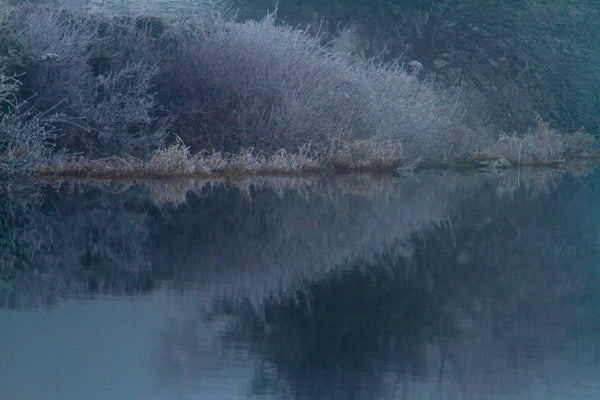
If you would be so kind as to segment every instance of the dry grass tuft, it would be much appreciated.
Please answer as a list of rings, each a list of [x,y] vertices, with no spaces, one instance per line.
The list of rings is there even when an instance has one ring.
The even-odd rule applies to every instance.
[[[348,141],[340,140],[326,148],[314,149],[309,145],[300,146],[296,152],[291,152],[281,149],[270,155],[258,154],[252,149],[244,149],[235,154],[230,153],[201,151],[194,154],[180,139],[176,144],[154,151],[147,162],[131,156],[123,157],[112,157],[95,160],[82,157],[75,157],[56,159],[35,170],[39,176],[68,176],[96,178],[177,178],[196,177],[200,178],[256,176],[261,175],[296,175],[326,171],[344,170],[355,171],[389,171],[401,164],[402,145],[387,141],[363,140]]]
[[[547,122],[538,121],[537,127],[521,136],[502,134],[494,145],[490,147],[489,152],[501,155],[515,165],[544,165],[560,163],[566,159],[591,158],[598,154],[600,149],[597,141],[593,136],[581,131],[570,134],[562,134],[557,130],[551,128]]]
[[[543,122],[534,130],[523,136],[502,135],[496,143],[487,150],[468,156],[442,162],[423,162],[419,159],[402,159],[402,144],[389,141],[373,140],[346,140],[340,139],[326,147],[316,148],[306,145],[293,152],[281,149],[270,155],[258,153],[251,149],[243,149],[239,153],[211,152],[204,150],[194,154],[181,140],[171,146],[154,151],[146,161],[131,156],[96,159],[81,157],[58,157],[34,170],[40,176],[66,176],[84,178],[117,179],[234,178],[265,176],[296,176],[324,172],[346,171],[367,172],[410,172],[425,168],[497,171],[512,166],[555,166],[574,159],[593,159],[599,152],[598,142],[591,136],[582,132],[564,136]]]
[[[192,155],[189,147],[180,142],[163,149],[156,150],[146,162],[132,156],[122,157],[112,157],[94,160],[83,157],[75,157],[56,159],[37,169],[36,173],[41,176],[50,176],[57,175],[96,178],[164,178],[206,177],[260,175],[292,175],[319,170],[324,167],[306,145],[293,154],[282,149],[269,156],[258,154],[251,149],[246,149],[237,154],[202,151]]]
[[[356,140],[354,141],[340,141],[334,148],[330,156],[329,164],[336,169],[361,170],[390,170],[399,165],[402,153],[402,144],[389,141],[363,140]]]

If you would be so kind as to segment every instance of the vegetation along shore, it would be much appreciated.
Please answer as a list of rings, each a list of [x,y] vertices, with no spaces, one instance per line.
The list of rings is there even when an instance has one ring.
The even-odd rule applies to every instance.
[[[51,3],[0,2],[0,178],[22,175],[108,178],[270,175],[293,175],[330,171],[409,171],[431,168],[490,171],[517,166],[558,166],[564,161],[599,158],[598,146],[600,75],[598,7],[583,1],[552,2],[516,1],[498,5],[463,0],[420,2],[403,1],[389,2],[343,1],[345,10],[360,10],[363,20],[336,11],[336,3],[318,10],[319,21],[302,13],[303,1],[272,4],[268,1],[168,2],[169,6],[139,0],[131,2],[95,1]],[[379,29],[389,35],[371,33],[369,19],[383,15]],[[492,14],[481,4],[495,7]]]

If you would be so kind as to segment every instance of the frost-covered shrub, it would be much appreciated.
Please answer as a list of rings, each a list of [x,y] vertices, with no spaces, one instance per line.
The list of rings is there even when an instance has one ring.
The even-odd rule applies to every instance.
[[[0,11],[0,28],[3,32],[0,53],[11,73],[21,75],[23,83],[17,96],[28,99],[32,111],[38,113],[52,112],[62,115],[55,125],[60,131],[57,147],[96,156],[110,154],[145,153],[160,145],[165,133],[165,121],[173,121],[171,129],[194,150],[204,149],[234,151],[251,148],[258,153],[271,153],[279,149],[295,150],[305,144],[327,147],[341,138],[394,142],[405,157],[438,157],[454,144],[456,129],[456,107],[430,84],[405,71],[398,65],[379,66],[367,61],[361,61],[323,47],[317,38],[289,26],[276,26],[272,14],[262,20],[238,23],[210,14],[203,18],[171,20],[149,15],[110,16],[28,6]]]
[[[19,81],[0,72],[0,177],[38,164],[43,160],[50,150],[50,141],[53,137],[53,131],[49,126],[56,116],[32,115],[27,109],[27,103],[19,101],[16,96],[20,86]]]
[[[18,76],[22,83],[15,95],[21,101],[27,101],[31,112],[60,114],[61,118],[55,121],[54,126],[61,131],[56,143],[69,151],[84,152],[94,155],[118,154],[126,152],[141,153],[159,144],[164,131],[154,125],[154,105],[149,81],[155,72],[154,67],[136,62],[129,63],[125,61],[106,70],[93,70],[94,50],[103,40],[99,33],[100,24],[89,15],[27,5],[21,7],[5,8],[0,11],[0,27],[2,34],[0,45],[0,56],[8,73]]]
[[[218,12],[222,7],[221,2],[214,0],[130,0],[126,1],[120,0],[91,0],[86,2],[83,8],[92,12],[110,16],[140,16],[151,15],[170,20],[193,19],[204,18],[208,15]]]
[[[152,126],[153,120],[152,111],[156,105],[154,97],[150,92],[152,78],[157,74],[157,68],[148,66],[143,63],[127,64],[127,65],[117,72],[111,72],[97,77],[94,103],[85,105],[82,113],[96,132],[98,141],[106,150],[114,154],[124,151],[128,153],[135,153],[138,148],[142,147],[146,149],[159,147],[165,134],[164,127],[156,127],[153,131],[146,128]]]
[[[19,74],[23,84],[20,92],[22,96],[32,96],[30,103],[32,107],[41,110],[48,109],[67,99],[72,101],[85,96],[93,85],[92,78],[89,73],[88,58],[88,49],[95,37],[95,28],[87,25],[84,20],[77,20],[77,15],[66,14],[43,8],[24,6],[5,10],[1,15],[4,32],[10,37],[12,42],[2,49],[10,72]]]
[[[238,9],[238,20],[258,19],[277,8],[277,20],[294,26],[307,26],[323,35],[324,41],[337,46],[340,42],[357,54],[379,57],[384,60],[397,59],[407,64],[416,59],[423,67],[421,72],[448,86],[461,82],[469,89],[468,95],[473,105],[473,113],[501,130],[526,132],[529,126],[535,126],[538,115],[563,130],[572,132],[582,128],[596,134],[600,129],[600,97],[596,96],[600,89],[600,6],[598,1],[582,0],[550,1],[546,0],[391,0],[387,1],[357,0],[316,1],[312,0],[224,0]]]
[[[271,15],[263,20],[240,23],[219,21],[206,29],[180,29],[174,32],[176,45],[168,63],[162,64],[161,77],[166,86],[158,85],[159,97],[179,109],[176,131],[188,142],[204,147],[230,150],[252,146],[261,150],[296,147],[308,142],[323,145],[340,136],[351,138],[381,137],[404,144],[406,157],[437,156],[452,140],[455,111],[432,86],[408,74],[397,65],[380,67],[368,62],[354,60],[322,47],[318,39],[298,30],[284,26],[275,26]]]

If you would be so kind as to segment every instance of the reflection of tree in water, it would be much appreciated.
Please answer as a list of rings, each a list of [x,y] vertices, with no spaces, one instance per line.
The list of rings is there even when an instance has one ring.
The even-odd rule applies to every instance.
[[[249,302],[224,300],[216,307],[217,312],[239,316],[239,322],[224,335],[225,342],[242,344],[277,368],[279,375],[267,380],[259,370],[254,390],[259,394],[275,390],[280,379],[288,380],[298,398],[383,398],[395,394],[410,381],[424,381],[419,393],[412,392],[414,398],[426,398],[425,393],[462,394],[468,398],[509,391],[525,399],[536,383],[545,382],[544,372],[551,370],[566,385],[577,374],[573,370],[589,359],[600,359],[600,273],[598,269],[600,217],[595,207],[600,199],[596,179],[582,184],[571,182],[533,197],[525,188],[504,196],[497,196],[495,185],[482,185],[477,195],[463,199],[449,223],[432,227],[414,237],[412,255],[396,251],[393,246],[364,261],[358,261],[331,271],[316,281],[307,282],[302,289],[271,298],[258,309]]]

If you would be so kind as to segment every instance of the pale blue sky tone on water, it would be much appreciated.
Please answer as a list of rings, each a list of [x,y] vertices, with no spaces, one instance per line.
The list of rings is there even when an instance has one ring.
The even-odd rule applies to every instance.
[[[48,307],[42,306],[36,310],[0,310],[0,339],[4,345],[0,350],[0,399],[90,399],[230,399],[253,398],[250,394],[257,359],[242,351],[224,349],[219,340],[219,323],[204,321],[196,346],[178,348],[183,369],[166,372],[160,368],[161,337],[170,321],[184,321],[198,316],[179,294],[169,294],[161,290],[149,295],[132,298],[100,297],[88,300],[60,300],[57,306]],[[470,383],[473,396],[486,394],[491,399],[595,399],[600,393],[600,370],[597,361],[586,357],[585,348],[569,347],[555,349],[555,356],[550,352],[547,359],[538,360],[519,371],[484,371],[479,376],[469,377],[479,381]],[[430,375],[406,384],[405,390],[421,399],[436,392],[436,378]],[[185,361],[196,357],[203,362],[202,368],[186,370]],[[504,395],[487,393],[489,389],[495,391],[500,388],[509,389]],[[196,295],[192,290],[186,295],[190,301]]]
[[[159,290],[150,296],[141,296],[133,298],[99,297],[88,300],[61,300],[56,307],[41,306],[36,310],[0,310],[0,339],[4,345],[0,349],[0,399],[124,399],[194,399],[198,398],[233,399],[245,397],[251,384],[253,361],[245,356],[220,359],[224,354],[218,345],[217,333],[207,329],[200,331],[206,335],[201,339],[212,345],[205,348],[181,349],[184,358],[188,352],[208,352],[202,356],[207,362],[205,374],[191,377],[180,376],[174,371],[173,376],[159,376],[160,337],[169,321],[181,317],[186,308],[177,294],[170,295]]]

